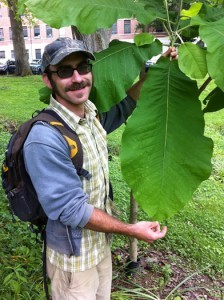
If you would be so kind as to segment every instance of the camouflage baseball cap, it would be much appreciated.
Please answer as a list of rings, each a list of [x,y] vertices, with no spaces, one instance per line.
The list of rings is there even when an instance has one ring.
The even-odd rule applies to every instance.
[[[93,54],[88,50],[82,41],[78,40],[74,40],[70,38],[66,37],[62,37],[64,38],[59,38],[45,47],[44,52],[42,57],[41,68],[42,72],[44,72],[49,65],[56,65],[66,57],[71,54],[77,52],[81,52],[85,54],[89,59],[94,60],[95,60],[95,58]]]

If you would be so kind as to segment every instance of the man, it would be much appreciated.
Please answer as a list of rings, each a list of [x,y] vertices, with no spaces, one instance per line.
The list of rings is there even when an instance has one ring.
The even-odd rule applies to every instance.
[[[161,230],[158,222],[140,222],[136,224],[126,224],[111,216],[111,209],[109,195],[108,160],[106,133],[110,132],[122,124],[128,117],[135,107],[135,100],[137,100],[143,79],[130,88],[129,94],[123,101],[101,116],[101,124],[96,117],[96,107],[88,100],[93,80],[92,67],[89,61],[95,59],[92,53],[87,50],[82,42],[65,38],[61,38],[46,46],[42,59],[43,81],[52,91],[49,109],[54,110],[79,136],[83,149],[83,167],[91,174],[91,178],[79,177],[71,161],[69,148],[65,140],[58,131],[42,121],[34,125],[24,145],[24,158],[27,171],[37,192],[40,201],[49,219],[46,230],[47,238],[47,266],[48,274],[51,280],[51,288],[53,300],[69,300],[74,299],[103,300],[110,299],[112,268],[110,248],[110,233],[121,234],[150,243],[165,236],[166,232],[166,226]]]

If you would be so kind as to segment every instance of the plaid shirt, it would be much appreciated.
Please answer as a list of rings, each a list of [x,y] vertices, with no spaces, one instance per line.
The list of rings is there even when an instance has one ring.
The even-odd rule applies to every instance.
[[[106,133],[100,124],[96,117],[96,109],[93,103],[88,100],[85,104],[85,119],[80,118],[65,107],[58,103],[55,99],[51,98],[49,108],[57,112],[65,121],[78,135],[82,144],[83,150],[83,168],[87,170],[92,174],[92,178],[90,180],[82,179],[83,189],[89,196],[88,202],[93,205],[93,206],[106,211],[107,213],[111,214],[110,202],[108,198],[109,192],[108,158],[106,137]],[[68,256],[57,252],[53,249],[47,248],[47,256],[51,263],[64,271],[73,272],[80,272],[91,268],[97,265],[106,256],[109,249],[109,244],[105,233],[97,232],[85,229],[83,229],[83,234],[81,244],[81,255],[68,257]]]

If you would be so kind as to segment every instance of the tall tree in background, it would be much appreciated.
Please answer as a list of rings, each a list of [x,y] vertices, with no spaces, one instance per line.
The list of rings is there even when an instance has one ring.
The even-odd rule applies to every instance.
[[[32,73],[30,69],[28,59],[28,55],[26,51],[24,38],[23,34],[23,30],[21,17],[17,15],[17,0],[7,0],[7,2],[9,9],[9,14],[11,26],[12,34],[12,38],[14,51],[16,68],[15,73],[18,76],[22,76],[31,75]]]

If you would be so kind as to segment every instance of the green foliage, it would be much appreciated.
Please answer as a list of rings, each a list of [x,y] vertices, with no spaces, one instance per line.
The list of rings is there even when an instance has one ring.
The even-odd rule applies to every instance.
[[[185,43],[179,46],[178,52],[180,57],[178,61],[178,65],[179,65],[181,71],[189,77],[195,79],[204,79],[207,74],[206,56],[206,52],[205,49],[201,49],[198,45],[195,45],[191,43]]]
[[[139,70],[141,69],[143,62],[160,53],[162,49],[162,45],[160,41],[157,40],[150,45],[146,45],[138,47],[134,44],[126,42],[112,41],[108,49],[107,49],[95,54],[97,60],[94,64],[94,87],[90,96],[90,98],[96,105],[99,111],[107,111],[115,104],[121,101],[126,95],[126,91],[131,86],[135,79],[139,74]]]
[[[143,33],[135,35],[134,40],[134,41],[137,46],[141,46],[145,45],[150,44],[154,41],[154,35],[153,35],[146,33]]]
[[[0,225],[1,229],[0,238],[1,242],[0,275],[1,280],[0,293],[0,298],[8,300],[11,299],[44,299],[44,292],[42,287],[43,283],[42,270],[42,263],[41,244],[37,244],[35,240],[35,235],[32,235],[27,226],[27,224],[23,224],[18,221],[15,223],[12,222],[6,200],[2,190],[0,191],[1,198],[0,207],[2,214]],[[26,294],[31,296],[25,296]]]
[[[39,100],[44,103],[47,104],[49,104],[50,101],[51,91],[47,86],[43,87],[39,90]]]
[[[196,2],[192,4],[188,10],[183,9],[181,12],[181,17],[182,19],[186,19],[191,18],[197,15],[198,15],[199,11],[201,10],[202,4],[201,2]]]
[[[206,113],[207,112],[214,112],[224,108],[224,93],[220,88],[216,87],[217,88],[213,89],[209,95],[207,95],[203,102],[205,105],[207,104],[203,111]],[[208,105],[207,103],[208,101]],[[221,100],[223,101],[220,101]]]
[[[200,34],[200,35],[206,44],[207,46],[207,61],[208,71],[210,75],[215,81],[219,88],[220,87],[223,91],[224,89],[224,75],[223,77],[224,69],[224,63],[223,65],[224,57],[224,34],[223,36],[224,28],[224,18],[223,18],[215,22],[212,22],[212,27],[210,22],[207,23],[202,25],[199,30]]]

